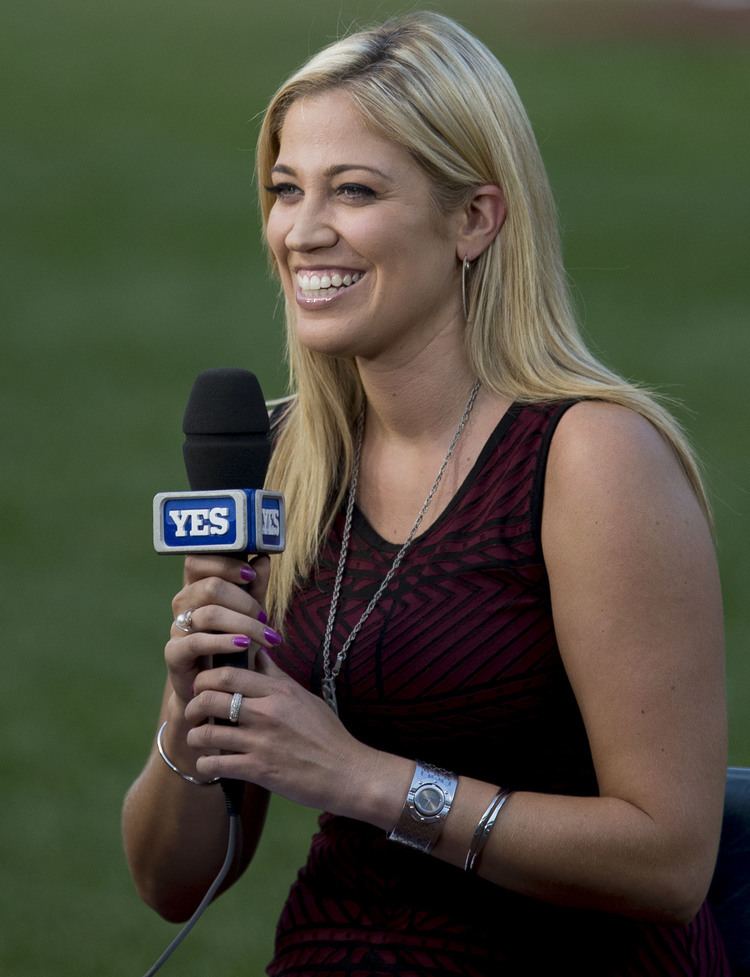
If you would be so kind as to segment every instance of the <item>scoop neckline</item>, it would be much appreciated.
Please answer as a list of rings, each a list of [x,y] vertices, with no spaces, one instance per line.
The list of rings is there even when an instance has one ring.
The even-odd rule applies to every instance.
[[[488,457],[505,437],[517,416],[522,405],[514,400],[499,419],[495,427],[488,437],[477,458],[457,490],[437,519],[414,538],[412,545],[422,541],[440,528],[445,519],[449,517],[476,480]],[[353,511],[352,526],[353,530],[372,547],[384,551],[396,552],[403,546],[403,542],[393,543],[382,537],[372,526],[355,502]]]

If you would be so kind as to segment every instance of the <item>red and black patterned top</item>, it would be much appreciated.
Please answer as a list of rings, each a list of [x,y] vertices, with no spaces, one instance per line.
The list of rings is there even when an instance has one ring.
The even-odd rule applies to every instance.
[[[341,718],[353,735],[374,747],[514,789],[587,796],[598,790],[584,725],[557,648],[540,537],[544,476],[549,442],[567,403],[512,406],[501,420],[460,489],[435,523],[416,539],[388,589],[355,640],[336,684]],[[279,923],[271,977],[322,975],[326,977],[425,977],[556,974],[560,971],[599,977],[645,977],[667,975],[725,977],[729,974],[719,936],[706,906],[688,926],[655,925],[601,913],[566,910],[512,893],[428,856],[387,841],[383,831],[361,822],[323,814],[306,863],[293,886]],[[317,575],[297,594],[285,625],[286,642],[273,656],[288,673],[306,687],[320,694],[322,646],[344,522],[340,513],[323,550]],[[356,510],[332,646],[333,659],[391,565],[398,547],[383,540]]]

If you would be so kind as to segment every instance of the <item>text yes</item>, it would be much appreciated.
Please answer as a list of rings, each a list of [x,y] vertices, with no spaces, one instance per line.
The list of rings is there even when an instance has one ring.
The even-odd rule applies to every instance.
[[[174,510],[169,513],[169,517],[176,526],[176,537],[180,538],[191,537],[217,536],[226,534],[230,528],[228,508],[216,506],[211,508],[201,508]]]

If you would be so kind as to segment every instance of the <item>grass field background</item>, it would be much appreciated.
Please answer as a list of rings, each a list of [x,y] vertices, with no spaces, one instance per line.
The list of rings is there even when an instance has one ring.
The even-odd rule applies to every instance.
[[[154,556],[151,547],[150,503],[154,491],[183,487],[179,423],[193,377],[208,366],[245,365],[259,375],[268,397],[285,392],[276,296],[261,254],[251,172],[257,115],[279,81],[314,50],[355,21],[370,21],[399,8],[391,3],[273,3],[76,0],[8,2],[0,13],[2,326],[3,557],[4,716],[0,975],[33,977],[92,974],[139,977],[174,932],[138,901],[127,874],[118,836],[120,801],[150,746],[162,679],[161,649],[170,623],[169,600],[180,579],[178,561]],[[432,4],[458,17],[485,40],[509,67],[532,117],[558,199],[569,267],[586,334],[606,362],[672,396],[704,462],[714,504],[726,607],[732,763],[750,764],[748,560],[748,228],[750,221],[747,106],[750,76],[747,39],[711,32],[606,30],[611,7],[592,3],[578,24],[546,17],[537,4]],[[193,977],[261,974],[270,953],[275,918],[313,827],[315,814],[275,800],[260,850],[244,881],[217,903],[164,972]]]

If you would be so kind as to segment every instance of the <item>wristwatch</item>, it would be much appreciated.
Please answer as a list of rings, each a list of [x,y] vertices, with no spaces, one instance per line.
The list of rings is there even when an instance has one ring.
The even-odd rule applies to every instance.
[[[396,841],[428,854],[437,842],[452,805],[458,783],[458,776],[446,770],[417,760],[415,772],[410,785],[401,814],[396,824],[388,836],[389,840]]]

